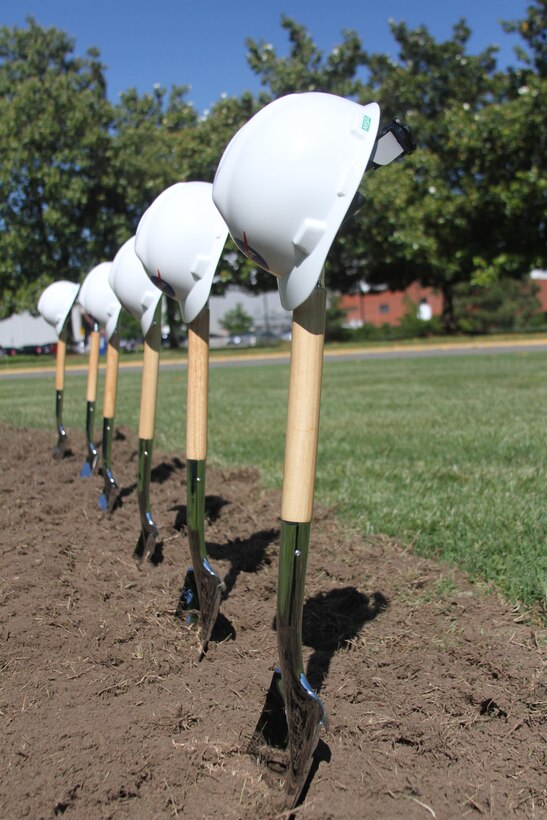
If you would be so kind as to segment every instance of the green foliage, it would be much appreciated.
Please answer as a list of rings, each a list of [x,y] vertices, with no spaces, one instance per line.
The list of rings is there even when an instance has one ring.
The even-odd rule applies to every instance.
[[[107,181],[104,172],[107,162],[112,111],[106,98],[103,68],[93,50],[84,58],[74,57],[74,42],[61,31],[42,28],[30,17],[25,29],[0,27],[0,190],[0,281],[2,292],[1,315],[8,315],[16,309],[26,307],[34,310],[42,288],[53,279],[63,278],[76,280],[100,258],[107,238],[104,232],[92,230],[98,215],[105,206]]]
[[[242,334],[247,333],[253,329],[253,318],[244,310],[242,303],[238,302],[234,308],[227,311],[219,322],[222,327],[230,334]]]
[[[350,30],[343,31],[343,41],[335,47],[326,59],[303,26],[282,14],[281,25],[288,34],[290,45],[289,57],[278,57],[272,45],[262,40],[257,42],[251,38],[247,39],[247,60],[252,70],[261,77],[261,82],[267,89],[267,98],[276,97],[290,93],[308,91],[321,91],[346,96],[353,96],[358,92],[360,84],[355,78],[357,70],[364,62],[364,55],[359,38],[355,32]]]
[[[527,17],[521,20],[503,22],[503,29],[508,32],[518,32],[526,44],[526,48],[521,47],[517,48],[517,55],[523,62],[536,71],[544,80],[547,75],[547,4],[545,0],[534,0],[527,8]]]
[[[425,320],[418,317],[417,313],[418,307],[414,302],[408,299],[407,308],[397,328],[401,338],[424,338],[435,335],[439,335],[442,331],[441,321],[438,317],[434,316],[430,319]]]
[[[540,303],[537,298],[538,286],[530,281],[524,283],[509,279],[503,279],[483,287],[478,286],[460,285],[456,290],[455,307],[459,326],[462,331],[475,334],[502,331],[516,330],[528,327],[540,310]]]
[[[118,323],[118,328],[120,339],[133,341],[142,340],[142,331],[140,322],[136,319],[126,310],[121,310]]]
[[[212,180],[224,149],[237,130],[266,102],[285,93],[314,90],[352,97],[364,103],[378,99],[385,123],[395,115],[412,127],[419,148],[414,155],[366,175],[362,185],[366,205],[340,229],[326,261],[327,286],[337,292],[349,292],[363,280],[401,290],[416,280],[443,293],[443,331],[457,331],[456,294],[470,285],[483,287],[505,278],[523,279],[532,268],[546,267],[544,158],[547,153],[545,115],[547,108],[545,0],[533,0],[524,19],[504,23],[504,28],[522,35],[521,65],[501,73],[496,68],[496,46],[469,54],[471,31],[463,19],[454,25],[450,39],[438,43],[424,25],[411,30],[404,22],[390,24],[399,53],[396,59],[364,49],[356,31],[342,31],[341,42],[325,55],[303,25],[283,15],[280,23],[288,37],[288,53],[280,56],[267,41],[247,39],[247,60],[265,89],[258,99],[247,93],[237,98],[222,97],[200,118],[186,98],[187,86],[175,85],[169,92],[158,86],[141,95],[129,88],[114,107],[107,101],[104,71],[97,49],[89,49],[85,57],[75,56],[73,41],[63,32],[40,26],[30,17],[25,28],[0,27],[0,283],[2,316],[25,307],[34,309],[41,290],[55,278],[81,279],[98,259],[113,258],[121,243],[134,233],[142,213],[162,190],[178,180]],[[213,287],[217,293],[233,282],[259,291],[276,287],[274,277],[256,267],[229,243]]]
[[[326,341],[343,341],[350,338],[350,331],[345,326],[347,315],[347,311],[340,307],[341,297],[335,295],[330,297],[326,312],[326,320],[325,337]]]
[[[110,150],[111,199],[115,213],[115,239],[118,247],[134,232],[143,213],[157,196],[166,188],[174,183],[188,178],[190,172],[188,163],[181,152],[181,135],[196,126],[197,116],[193,106],[184,100],[188,89],[183,86],[173,86],[168,97],[164,88],[156,85],[152,92],[139,96],[136,90],[132,88],[122,94],[119,104],[115,108]]]

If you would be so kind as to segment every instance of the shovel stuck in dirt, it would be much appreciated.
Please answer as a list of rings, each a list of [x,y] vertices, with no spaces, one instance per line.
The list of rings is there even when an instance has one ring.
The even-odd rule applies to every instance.
[[[138,503],[141,525],[141,532],[135,548],[135,556],[139,561],[146,555],[151,557],[155,554],[158,534],[158,529],[153,520],[150,508],[150,487],[156,411],[161,338],[161,301],[156,308],[151,326],[145,335],[139,425],[138,475],[137,482]]]
[[[200,655],[205,652],[218,614],[224,585],[209,563],[205,538],[205,492],[207,431],[209,344],[209,311],[207,303],[216,268],[227,237],[227,227],[212,200],[212,184],[194,181],[174,184],[161,193],[143,215],[137,230],[135,249],[153,283],[171,298],[178,300],[184,322],[188,325],[188,373],[186,441],[187,476],[187,525],[192,567],[187,572],[177,611],[178,616],[185,614],[188,621],[199,623]]]
[[[109,284],[120,303],[133,317],[139,321],[144,338],[144,356],[141,388],[137,488],[141,531],[134,553],[136,559],[141,560],[147,553],[152,560],[157,554],[157,539],[158,531],[150,511],[150,489],[153,441],[154,435],[161,338],[161,291],[152,285],[140,260],[135,253],[135,237],[130,237],[118,251],[114,259],[108,278]]]
[[[278,594],[276,624],[280,669],[275,671],[262,713],[249,747],[252,754],[271,759],[268,747],[288,748],[288,756],[277,761],[285,772],[285,807],[290,808],[296,803],[306,781],[321,729],[327,725],[327,717],[322,703],[307,680],[302,660],[302,618],[305,578],[312,518],[321,390],[326,301],[326,290],[321,283],[308,299],[293,312],[289,393],[282,498]]]
[[[57,443],[53,451],[53,455],[55,459],[61,459],[68,448],[68,436],[63,423],[63,406],[66,352],[66,343],[67,330],[63,329],[58,339],[56,357],[56,422],[58,437]]]
[[[199,610],[199,633],[201,654],[205,651],[218,615],[224,585],[209,563],[204,531],[205,517],[205,490],[207,430],[209,337],[209,308],[205,307],[188,326],[188,367],[186,445],[187,467],[187,525],[192,567],[187,573],[178,611]]]
[[[55,410],[58,439],[53,452],[54,458],[61,460],[68,448],[68,437],[63,424],[63,406],[67,337],[66,323],[80,289],[80,285],[62,280],[53,283],[46,288],[41,295],[37,306],[40,313],[47,322],[55,328],[58,338],[56,356],[56,406]]]
[[[88,318],[94,322],[96,326],[103,325],[107,342],[107,350],[104,392],[102,453],[104,484],[104,490],[99,499],[98,505],[104,511],[112,511],[118,495],[118,487],[112,474],[110,460],[113,428],[116,400],[119,351],[119,338],[117,323],[122,306],[108,280],[114,263],[105,261],[94,267],[87,275],[80,294],[80,303]],[[96,356],[98,361],[99,346],[90,356],[90,371],[88,381],[88,399],[92,399],[93,413],[96,394],[96,379],[92,384],[92,357]],[[96,461],[94,446],[89,447],[89,441],[93,441],[92,430],[92,421],[90,421],[91,433],[88,437],[89,454],[84,469],[93,471]]]
[[[111,469],[111,453],[115,412],[116,406],[119,359],[119,332],[115,330],[108,342],[107,349],[105,378],[103,412],[102,459],[104,485],[103,491],[99,498],[99,506],[103,511],[112,512],[119,496],[119,488]]]
[[[99,358],[100,348],[100,331],[98,322],[94,322],[90,337],[90,342],[86,400],[86,440],[87,454],[80,473],[80,477],[84,478],[88,478],[92,476],[95,470],[98,460],[99,455],[98,450],[93,440],[94,436],[95,408],[97,392]]]
[[[266,106],[241,128],[226,148],[215,177],[212,196],[240,250],[263,268],[277,276],[282,306],[293,313],[289,398],[283,480],[277,616],[277,634],[280,669],[274,673],[267,700],[250,745],[250,752],[260,755],[264,748],[287,745],[288,755],[276,761],[285,771],[284,809],[290,809],[297,803],[311,768],[313,753],[326,718],[323,705],[305,677],[302,655],[302,615],[316,464],[325,320],[325,292],[320,275],[333,240],[344,219],[362,203],[358,189],[367,167],[376,168],[413,149],[414,143],[408,130],[395,120],[377,139],[381,109],[375,102],[365,106],[330,94],[313,92],[283,96]]]

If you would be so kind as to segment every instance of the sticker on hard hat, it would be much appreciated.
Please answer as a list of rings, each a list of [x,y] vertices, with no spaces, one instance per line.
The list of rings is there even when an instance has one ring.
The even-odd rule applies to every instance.
[[[153,274],[150,278],[153,284],[157,286],[163,293],[170,297],[175,297],[175,292],[173,288],[161,278],[161,274],[158,268],[156,277]]]
[[[257,263],[259,266],[268,271],[270,270],[269,265],[259,253],[249,245],[245,231],[243,233],[243,239],[241,239],[234,237],[234,240],[238,248],[248,257]]]
[[[372,121],[370,116],[366,115],[364,115],[361,126],[362,130],[366,131],[368,132],[370,128],[371,124]]]

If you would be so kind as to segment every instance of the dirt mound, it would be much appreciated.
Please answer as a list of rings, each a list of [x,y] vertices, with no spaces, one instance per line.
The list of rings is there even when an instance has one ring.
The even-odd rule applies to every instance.
[[[137,566],[132,557],[139,530],[136,491],[136,437],[122,430],[113,445],[113,470],[122,488],[122,506],[110,516],[97,509],[102,480],[78,478],[84,452],[83,436],[72,436],[73,454],[59,463],[52,460],[53,433],[2,428],[1,519],[2,534],[1,694],[3,776],[0,781],[0,812],[3,817],[183,817],[274,818],[275,782],[246,750],[261,710],[277,657],[274,621],[276,597],[279,496],[262,488],[257,472],[247,469],[207,471],[208,542],[212,563],[226,581],[227,593],[207,655],[198,663],[196,634],[174,616],[189,557],[185,534],[185,454],[155,454],[151,507],[163,539],[163,562]],[[545,804],[541,713],[540,658],[537,633],[495,596],[483,594],[445,566],[419,558],[389,540],[348,537],[328,512],[318,510],[312,529],[303,629],[308,677],[325,703],[331,723],[319,746],[316,769],[298,818],[458,818],[468,815],[539,817]]]

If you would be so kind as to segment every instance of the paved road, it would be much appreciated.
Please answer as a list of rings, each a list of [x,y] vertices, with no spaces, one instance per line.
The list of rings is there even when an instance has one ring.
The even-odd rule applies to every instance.
[[[495,342],[477,342],[461,344],[446,343],[426,346],[418,345],[394,346],[385,349],[371,348],[364,348],[325,350],[325,362],[385,359],[401,359],[469,355],[478,355],[504,353],[547,352],[547,338],[531,342],[526,340]],[[236,367],[281,364],[289,363],[289,353],[260,353],[253,351],[231,357],[215,355],[214,350],[210,357],[210,367]],[[21,378],[31,378],[55,373],[54,366],[32,368],[10,368],[0,373],[0,381]],[[186,369],[186,359],[164,359],[161,363],[161,369]],[[120,363],[120,368],[126,371],[140,371],[142,367],[142,358],[134,361],[124,361]],[[87,366],[69,365],[66,369],[67,374],[87,375]]]

